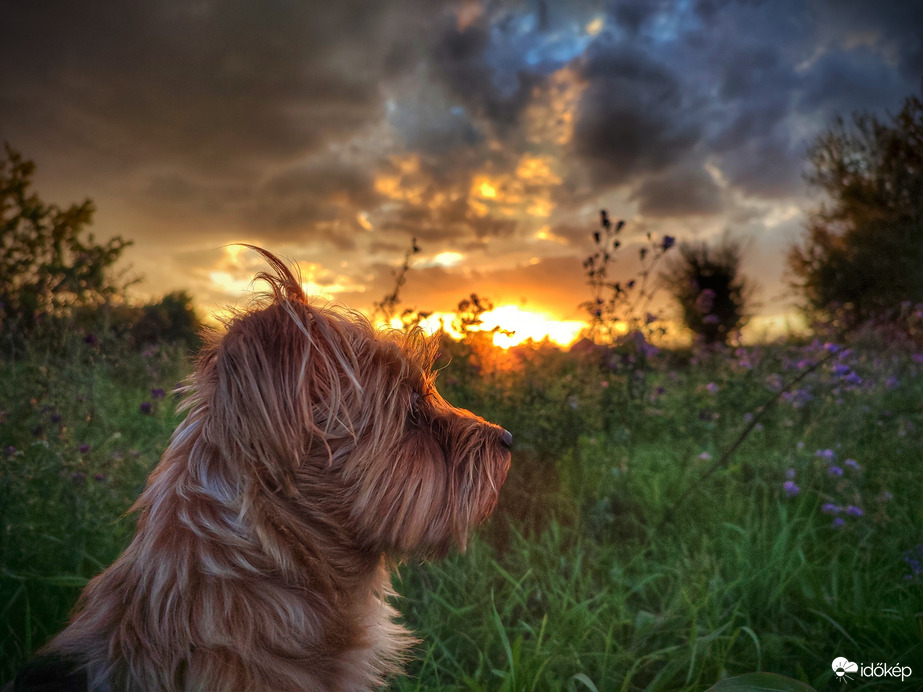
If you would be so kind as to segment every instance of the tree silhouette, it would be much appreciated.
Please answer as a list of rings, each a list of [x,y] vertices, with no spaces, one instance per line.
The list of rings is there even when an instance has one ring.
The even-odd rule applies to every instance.
[[[43,318],[67,316],[75,308],[101,303],[124,290],[124,284],[112,275],[112,268],[129,242],[117,236],[104,243],[97,243],[91,234],[83,238],[84,228],[90,224],[95,208],[90,199],[64,209],[44,202],[31,188],[35,165],[6,144],[5,157],[0,162],[0,331],[28,335]]]
[[[707,344],[726,343],[733,333],[745,325],[749,317],[754,287],[750,281],[741,274],[742,247],[739,243],[725,236],[715,248],[703,243],[685,243],[680,245],[680,254],[668,262],[666,271],[661,274],[661,279],[667,287],[679,309],[684,325]]]
[[[808,182],[826,194],[827,200],[810,214],[803,242],[790,248],[788,259],[793,285],[803,297],[802,308],[811,320],[848,331],[865,322],[890,320],[897,314],[903,301],[923,302],[923,170],[923,101],[917,96],[907,97],[900,112],[886,123],[868,114],[854,114],[850,124],[839,118],[815,142],[809,153]]]

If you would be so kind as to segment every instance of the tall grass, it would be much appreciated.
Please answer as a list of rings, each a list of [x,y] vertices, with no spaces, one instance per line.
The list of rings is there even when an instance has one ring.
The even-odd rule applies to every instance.
[[[421,639],[407,677],[393,680],[393,689],[526,690],[702,690],[725,676],[752,671],[780,672],[823,689],[834,686],[833,658],[912,665],[917,683],[923,675],[923,574],[912,556],[922,542],[923,357],[878,346],[831,354],[819,344],[781,345],[691,353],[655,353],[642,345],[570,355],[545,346],[501,355],[474,339],[469,344],[446,344],[447,359],[439,380],[446,398],[504,424],[515,436],[514,467],[495,516],[464,553],[436,563],[402,565],[395,579],[405,620]],[[174,352],[106,355],[108,346],[78,341],[65,358],[32,356],[2,365],[0,593],[0,679],[8,678],[29,652],[61,626],[81,584],[114,558],[130,536],[133,520],[123,517],[176,424],[169,398],[152,398],[160,388],[168,392],[184,367]],[[907,689],[899,681],[851,682],[850,689]],[[752,430],[728,459],[721,457],[751,424]]]
[[[0,605],[0,679],[7,679],[32,650],[62,627],[75,600],[86,581],[116,558],[131,537],[134,518],[124,516],[159,458],[178,420],[170,393],[187,366],[178,350],[160,346],[132,353],[120,341],[72,332],[58,342],[18,352],[0,363]]]

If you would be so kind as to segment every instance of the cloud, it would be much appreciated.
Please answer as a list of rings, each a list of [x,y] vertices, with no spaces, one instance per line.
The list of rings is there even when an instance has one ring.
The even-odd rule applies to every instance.
[[[679,81],[667,67],[647,54],[622,44],[603,39],[590,46],[581,70],[581,76],[587,85],[578,106],[574,132],[574,150],[579,159],[589,167],[597,184],[610,185],[624,184],[640,175],[659,172],[683,158],[693,147],[699,136],[699,126],[685,117],[685,98]]]
[[[879,115],[919,88],[923,65],[923,4],[856,0],[592,0],[584,3],[440,1],[248,3],[237,0],[165,0],[154,4],[99,1],[84,3],[0,3],[0,25],[10,28],[0,46],[0,135],[38,163],[42,194],[64,203],[89,195],[98,204],[96,235],[120,234],[138,241],[132,258],[163,287],[171,254],[199,253],[235,240],[254,240],[331,265],[355,291],[346,298],[365,304],[388,288],[388,274],[414,235],[431,255],[452,250],[466,256],[457,267],[419,269],[421,296],[437,295],[448,308],[484,280],[486,292],[575,307],[586,291],[579,268],[602,206],[616,217],[641,212],[630,228],[670,232],[681,222],[705,234],[728,225],[759,226],[766,218],[802,202],[804,151],[833,115],[866,108]],[[175,282],[183,282],[194,258],[176,264]],[[765,233],[790,233],[795,219]],[[476,265],[490,257],[490,271]]]
[[[30,130],[28,119],[39,112],[43,127],[71,134],[73,148],[98,148],[124,165],[168,161],[211,173],[227,172],[297,153],[316,151],[327,142],[347,137],[381,117],[382,105],[378,85],[393,63],[394,36],[380,35],[378,28],[389,20],[386,5],[353,2],[258,4],[218,0],[193,3],[128,4],[112,2],[55,5],[53,14],[32,3],[15,3],[4,10],[5,26],[16,26],[0,46],[0,71],[7,95],[3,100],[16,131]]]
[[[504,134],[516,124],[520,114],[529,101],[531,90],[541,80],[540,76],[522,66],[507,67],[495,64],[491,66],[489,53],[495,36],[491,37],[492,29],[482,20],[464,28],[451,25],[444,29],[432,52],[432,65],[435,72],[449,90],[452,96],[476,116],[482,118],[495,127],[499,133]],[[496,33],[504,33],[500,28]]]
[[[633,192],[631,198],[639,202],[639,212],[645,216],[656,217],[680,217],[715,214],[722,209],[720,190],[711,176],[702,169],[693,169],[677,168],[659,176],[646,178]]]

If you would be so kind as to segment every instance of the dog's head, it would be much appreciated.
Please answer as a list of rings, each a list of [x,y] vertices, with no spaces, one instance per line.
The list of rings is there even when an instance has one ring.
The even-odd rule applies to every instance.
[[[400,555],[424,556],[444,553],[453,543],[464,549],[469,530],[485,519],[495,506],[510,463],[511,435],[504,429],[447,402],[436,391],[432,369],[436,343],[422,334],[378,331],[362,315],[340,308],[311,303],[291,269],[270,253],[255,247],[270,263],[274,272],[258,274],[272,289],[254,308],[236,312],[204,351],[193,379],[192,409],[198,409],[205,443],[216,448],[208,463],[192,471],[217,495],[243,504],[240,510],[282,505],[303,515],[303,522],[277,528],[283,531],[329,531],[358,548]]]

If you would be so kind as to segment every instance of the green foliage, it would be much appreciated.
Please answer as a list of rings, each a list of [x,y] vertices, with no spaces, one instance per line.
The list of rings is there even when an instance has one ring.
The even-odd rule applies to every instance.
[[[445,397],[505,426],[515,438],[513,469],[494,517],[463,554],[432,563],[402,565],[395,580],[405,621],[422,638],[406,677],[393,680],[393,690],[701,690],[749,672],[782,674],[819,690],[834,687],[833,658],[910,663],[922,660],[923,573],[920,569],[923,479],[907,467],[923,456],[923,358],[882,343],[840,351],[814,344],[649,352],[632,343],[567,353],[544,343],[501,352],[474,338],[443,343],[438,385]],[[125,348],[124,341],[101,333],[96,344],[73,333],[58,357],[39,350],[0,367],[0,679],[7,679],[22,659],[61,627],[81,585],[117,556],[132,532],[131,518],[119,518],[132,503],[176,424],[170,399],[160,397],[187,367],[178,348],[150,347],[141,354]],[[778,679],[765,676],[735,681],[752,685]],[[741,436],[771,399],[757,425]]]
[[[827,201],[810,215],[804,241],[790,249],[788,260],[795,288],[802,294],[805,313],[814,320],[848,331],[867,321],[881,322],[893,319],[904,301],[923,302],[923,220],[923,100],[913,95],[906,99],[900,112],[887,123],[867,114],[856,114],[849,125],[840,118],[817,139],[809,153],[810,172],[807,180],[826,195]]]
[[[667,264],[667,270],[660,275],[679,309],[684,325],[706,344],[726,343],[748,320],[751,307],[753,288],[751,284],[741,273],[742,249],[740,243],[726,237],[715,247],[710,247],[705,243],[685,243],[680,245],[680,256]]]
[[[696,352],[691,357],[662,353],[648,360],[650,384],[642,415],[619,408],[604,412],[618,377],[632,373],[628,359],[598,361],[541,348],[511,356],[511,369],[496,368],[460,387],[458,354],[442,373],[441,387],[451,401],[490,405],[489,415],[514,433],[514,472],[525,463],[534,479],[531,514],[516,506],[523,480],[510,477],[496,516],[467,553],[438,563],[404,566],[398,586],[407,620],[424,640],[408,678],[394,681],[396,689],[502,689],[699,690],[747,671],[772,671],[824,690],[835,682],[830,662],[841,653],[862,660],[921,660],[919,575],[908,568],[907,551],[923,539],[916,497],[923,486],[904,472],[904,463],[923,454],[917,431],[923,420],[915,398],[923,394],[921,365],[899,351],[836,352],[813,344]],[[533,436],[556,421],[561,438],[546,437],[541,444],[557,445],[549,466],[534,464]],[[711,460],[733,445],[763,404],[782,393],[723,465],[710,474]],[[779,675],[737,680],[750,685],[780,682]],[[678,513],[672,511],[689,488],[693,491]],[[632,424],[631,435],[614,431]]]
[[[84,228],[90,224],[94,210],[92,202],[87,200],[64,209],[44,203],[31,188],[35,166],[6,144],[6,158],[0,161],[0,329],[8,336],[14,331],[20,335],[33,332],[42,320],[69,315],[77,307],[98,305],[118,295],[124,288],[123,282],[112,275],[112,268],[129,242],[117,236],[103,243],[97,243],[91,234],[84,240]]]
[[[753,673],[723,680],[709,689],[707,692],[815,692],[813,687],[789,678],[769,673]]]
[[[195,351],[201,344],[200,333],[203,327],[192,305],[192,297],[184,291],[176,291],[166,295],[158,301],[150,303],[139,308],[140,314],[133,321],[130,328],[130,337],[136,345],[157,344],[163,342],[171,344],[182,344]]]
[[[142,353],[127,349],[125,340],[103,333],[89,340],[72,331],[58,350],[35,349],[28,341],[19,359],[0,361],[0,663],[0,681],[8,678],[27,655],[64,625],[69,611],[84,583],[116,558],[131,537],[134,521],[126,513],[139,493],[179,420],[174,411],[174,398],[167,394],[187,371],[182,349],[162,345],[150,346]]]

